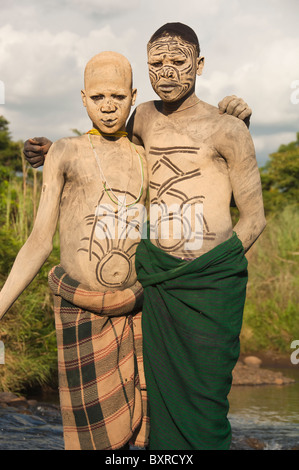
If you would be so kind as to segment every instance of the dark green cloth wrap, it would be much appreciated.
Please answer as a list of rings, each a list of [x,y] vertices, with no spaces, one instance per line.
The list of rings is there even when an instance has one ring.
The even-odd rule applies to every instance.
[[[229,449],[231,440],[231,428],[227,416],[229,407],[227,397],[231,387],[233,369],[239,356],[239,339],[246,293],[247,276],[247,262],[241,242],[235,233],[231,238],[195,260],[188,262],[174,257],[157,248],[147,239],[143,239],[138,247],[136,257],[136,267],[138,278],[144,289],[144,301],[142,316],[144,362],[146,381],[150,406],[150,450],[188,450],[192,449],[207,450],[222,450]]]

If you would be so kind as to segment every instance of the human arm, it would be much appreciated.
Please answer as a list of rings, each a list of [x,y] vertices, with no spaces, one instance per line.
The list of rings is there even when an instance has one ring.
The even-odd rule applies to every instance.
[[[232,190],[235,202],[239,212],[239,219],[233,229],[240,239],[246,253],[249,249],[263,231],[266,225],[264,210],[260,175],[257,163],[253,141],[247,128],[241,121],[230,122],[229,129],[225,132],[225,136],[219,146],[218,144],[218,150],[227,162]]]
[[[46,162],[44,166],[42,191],[36,219],[33,229],[28,239],[19,252],[14,263],[10,273],[0,293],[0,320],[23,291],[30,283],[36,275],[52,251],[52,242],[55,232],[59,215],[60,200],[64,182],[63,172],[61,166],[61,151],[63,150],[61,144],[57,143],[53,147],[49,153]]]
[[[52,144],[50,140],[45,137],[34,137],[36,138],[26,140],[24,144],[23,152],[25,157],[28,162],[33,168],[37,168],[44,165],[45,158]]]
[[[234,116],[243,121],[249,129],[250,122],[250,118],[252,114],[252,110],[244,100],[234,95],[226,97],[217,104],[221,113],[226,113],[230,115]]]

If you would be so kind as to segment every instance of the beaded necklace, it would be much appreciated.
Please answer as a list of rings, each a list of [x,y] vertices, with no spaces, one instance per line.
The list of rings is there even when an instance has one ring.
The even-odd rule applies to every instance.
[[[121,201],[119,198],[114,192],[108,182],[103,172],[98,154],[97,153],[92,142],[90,134],[97,135],[101,135],[105,137],[127,137],[128,134],[125,132],[119,131],[113,134],[106,134],[101,132],[96,129],[91,129],[93,130],[87,132],[89,141],[97,162],[100,172],[104,189],[106,193],[112,202],[117,205],[121,207],[125,206],[126,207],[130,207],[136,204],[140,199],[143,193],[144,174],[142,158],[133,143],[129,141],[131,153],[132,156],[132,148],[133,146],[136,152],[139,157],[139,161],[141,174],[141,182],[139,194],[133,203],[128,204],[124,204],[128,188],[126,190],[124,198],[123,197]],[[131,178],[132,170],[128,182],[128,186]],[[111,194],[113,195],[115,199],[112,198]]]

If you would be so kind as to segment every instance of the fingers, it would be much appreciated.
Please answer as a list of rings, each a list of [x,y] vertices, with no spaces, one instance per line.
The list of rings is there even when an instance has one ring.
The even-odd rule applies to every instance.
[[[24,150],[26,153],[32,151],[30,152],[40,153],[40,151],[47,152],[49,149],[52,143],[50,140],[44,137],[35,137],[29,139],[25,141],[24,146]]]
[[[238,118],[242,120],[244,120],[250,118],[252,114],[252,112],[251,108],[247,107],[249,108],[247,108],[242,112],[238,115]]]
[[[41,146],[46,144],[51,141],[45,137],[35,137],[32,139],[28,139],[31,140],[32,140],[39,145],[41,145]]]
[[[244,100],[235,96],[236,95],[233,95],[226,97],[221,101],[220,101],[218,105],[221,114],[222,113],[226,113],[230,115],[234,116],[244,121],[245,119],[248,120],[252,114],[252,110]]]
[[[35,160],[33,163],[33,161],[28,159],[27,157],[26,159],[28,163],[29,163],[32,168],[38,168],[44,165],[44,159],[41,160],[40,158]]]
[[[28,139],[24,144],[23,152],[25,157],[27,161],[33,168],[37,168],[43,165],[44,163],[44,152],[43,148],[38,142],[39,138],[36,138],[32,139]]]
[[[226,112],[228,104],[232,101],[236,99],[238,99],[235,95],[231,95],[224,98],[224,99],[219,102],[218,106],[220,111],[224,113]]]
[[[44,161],[44,156],[42,152],[37,152],[39,153],[29,151],[25,153],[24,154],[24,155],[26,159],[31,165],[34,164],[38,163],[40,161]]]
[[[30,152],[40,153],[40,145],[35,138],[33,139],[29,139],[25,141],[24,146],[24,151],[26,154]]]
[[[27,161],[33,168],[37,168],[43,165],[45,157],[52,143],[50,140],[44,137],[35,137],[27,140],[24,144],[23,152]]]
[[[43,153],[42,148],[41,146],[29,144],[25,144],[27,143],[25,141],[24,148],[24,153],[25,155],[30,157],[36,155]]]
[[[238,115],[246,109],[247,105],[243,100],[236,99],[231,101],[230,101],[227,107],[227,111],[226,109],[227,114],[229,114],[237,117]]]
[[[45,159],[43,154],[39,153],[31,152],[27,152],[23,151],[24,153],[24,155],[28,163],[34,168],[38,168],[38,167],[43,165]]]

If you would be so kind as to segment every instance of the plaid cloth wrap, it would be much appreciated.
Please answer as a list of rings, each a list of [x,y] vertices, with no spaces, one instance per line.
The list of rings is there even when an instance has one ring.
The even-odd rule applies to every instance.
[[[122,291],[102,293],[91,291],[85,286],[70,278],[59,264],[49,272],[49,285],[54,294],[54,306],[58,353],[59,393],[63,423],[65,450],[100,450],[119,449],[129,442],[138,447],[144,447],[148,444],[149,422],[142,354],[141,311],[143,292],[140,282]]]

